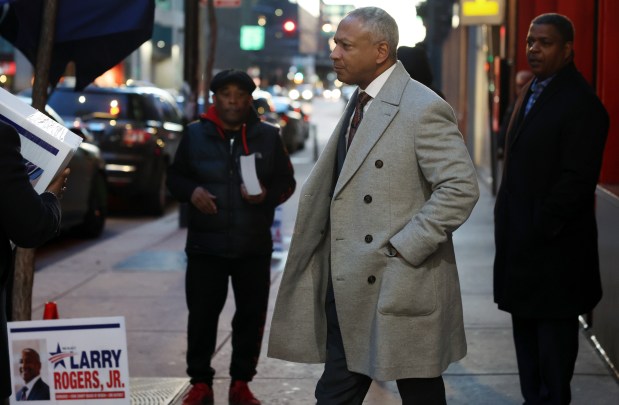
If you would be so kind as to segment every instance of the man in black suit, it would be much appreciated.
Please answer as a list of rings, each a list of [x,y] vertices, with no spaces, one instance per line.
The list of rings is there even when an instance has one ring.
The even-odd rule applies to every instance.
[[[62,195],[69,170],[67,169],[51,183],[46,192],[40,195],[36,193],[30,182],[26,173],[26,168],[20,152],[20,139],[16,131],[10,126],[0,121],[0,190],[2,194],[0,201],[0,402],[11,395],[10,378],[10,371],[6,325],[5,290],[8,278],[12,276],[13,256],[11,241],[16,245],[24,248],[34,247],[43,243],[58,233],[60,223],[60,206],[58,200]]]
[[[50,400],[50,392],[49,387],[40,377],[41,364],[38,352],[31,348],[27,348],[22,350],[20,362],[20,373],[25,383],[21,390],[17,392],[16,397],[17,401]]]
[[[526,49],[530,69],[536,77],[520,96],[510,123],[506,143],[505,168],[495,207],[495,231],[494,298],[500,309],[511,313],[521,389],[526,404],[568,404],[571,399],[570,385],[578,350],[579,327],[578,316],[591,311],[601,298],[602,293],[598,262],[596,221],[594,207],[594,194],[600,170],[609,121],[605,108],[573,63],[573,47],[574,29],[570,20],[558,14],[544,14],[533,19],[528,32]]]

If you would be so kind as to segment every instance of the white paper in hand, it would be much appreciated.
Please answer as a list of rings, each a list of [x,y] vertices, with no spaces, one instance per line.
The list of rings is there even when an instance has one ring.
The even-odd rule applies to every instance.
[[[262,191],[259,181],[257,177],[255,162],[255,153],[247,156],[241,156],[240,158],[241,174],[243,182],[245,186],[246,190],[249,195],[260,195]]]

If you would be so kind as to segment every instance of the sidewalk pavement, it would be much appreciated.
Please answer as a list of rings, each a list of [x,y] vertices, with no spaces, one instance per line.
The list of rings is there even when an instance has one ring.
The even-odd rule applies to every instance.
[[[124,316],[126,321],[132,404],[177,404],[188,387],[185,365],[187,311],[185,306],[184,283],[185,260],[183,250],[187,230],[178,228],[178,213],[174,212],[162,218],[97,244],[38,270],[35,277],[33,304],[33,319],[41,319],[44,301],[57,301],[60,318],[112,316]],[[461,283],[468,351],[468,355],[461,361],[451,365],[444,374],[448,404],[522,404],[520,392],[509,316],[497,310],[492,297],[493,226],[492,221],[493,196],[482,185],[482,196],[471,217],[454,235]],[[264,344],[258,372],[250,387],[264,405],[283,404],[297,405],[314,404],[313,390],[322,370],[322,365],[302,365],[266,358],[266,348]],[[583,332],[573,385],[573,403],[590,405],[615,404],[619,401],[619,385]],[[220,319],[217,350],[212,365],[217,371],[214,385],[216,404],[226,404],[229,381],[228,370],[230,355],[230,324],[235,309],[231,292]],[[376,405],[400,404],[395,383],[373,383],[364,404]],[[264,342],[267,340],[272,311],[285,259],[285,252],[274,255],[269,313]],[[283,235],[290,236],[298,199],[298,191],[283,207]],[[311,159],[299,158],[295,163],[299,186],[313,165]]]

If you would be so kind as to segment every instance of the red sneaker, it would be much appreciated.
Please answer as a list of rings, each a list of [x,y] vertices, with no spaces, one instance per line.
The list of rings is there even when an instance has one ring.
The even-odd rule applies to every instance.
[[[232,383],[230,387],[229,394],[229,405],[261,405],[260,401],[256,399],[250,390],[248,386],[247,382],[237,380]]]
[[[190,391],[183,397],[182,405],[210,405],[214,404],[214,396],[212,388],[208,384],[204,383],[197,383],[192,386]]]

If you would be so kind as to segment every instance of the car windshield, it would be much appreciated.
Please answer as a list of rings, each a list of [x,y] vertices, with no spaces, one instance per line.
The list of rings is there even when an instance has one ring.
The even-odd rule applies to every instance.
[[[101,117],[110,116],[117,119],[133,119],[136,112],[130,107],[130,98],[128,94],[116,93],[107,93],[60,91],[56,91],[51,94],[49,101],[50,106],[59,114],[64,117],[78,117],[84,119],[95,118],[94,113],[100,113]],[[94,115],[89,117],[89,113]]]

